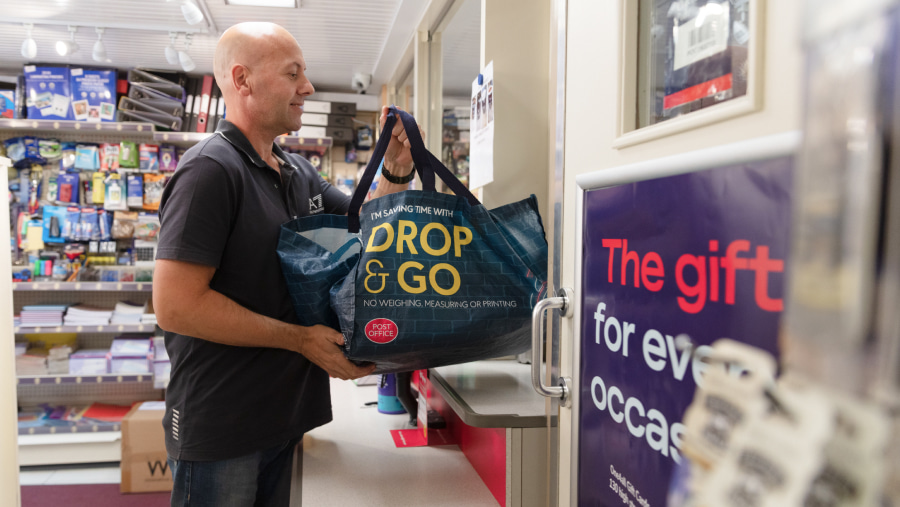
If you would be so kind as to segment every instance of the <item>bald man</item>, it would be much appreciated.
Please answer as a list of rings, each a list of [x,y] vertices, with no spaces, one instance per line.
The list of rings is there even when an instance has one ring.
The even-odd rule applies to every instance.
[[[342,334],[325,326],[299,327],[276,254],[280,225],[297,217],[319,213],[346,214],[350,199],[321,178],[308,160],[282,151],[274,142],[276,135],[300,129],[304,100],[315,91],[306,74],[306,63],[296,39],[282,27],[269,23],[241,23],[223,32],[214,56],[214,74],[226,104],[227,119],[220,120],[215,134],[188,150],[164,192],[160,209],[161,226],[154,279],[153,303],[172,364],[164,421],[167,450],[174,480],[172,506],[288,506],[293,450],[304,432],[331,421],[329,376],[347,380],[370,374],[374,366],[358,366],[348,361],[341,352]],[[377,195],[406,189],[413,170],[409,144],[400,121],[394,129]]]

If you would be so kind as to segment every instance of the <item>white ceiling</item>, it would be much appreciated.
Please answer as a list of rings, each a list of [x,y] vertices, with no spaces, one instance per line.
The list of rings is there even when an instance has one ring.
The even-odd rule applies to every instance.
[[[175,48],[183,49],[186,33],[194,33],[189,52],[198,67],[191,74],[211,73],[213,52],[219,33],[233,24],[245,21],[271,21],[282,25],[296,37],[304,51],[310,78],[319,91],[351,92],[350,84],[354,73],[373,74],[373,83],[366,91],[371,94],[380,93],[381,85],[394,76],[428,4],[428,0],[301,0],[299,9],[265,8],[226,5],[225,0],[194,0],[210,14],[211,22],[190,26],[181,13],[180,0],[0,0],[0,73],[17,75],[25,63],[46,63],[98,66],[91,58],[91,49],[97,38],[94,26],[106,27],[103,36],[110,62],[106,66],[124,69],[135,67],[181,70],[165,61],[164,49],[170,43],[169,31],[179,32]],[[480,0],[452,0],[461,3],[442,36],[445,96],[468,96],[471,81],[479,70]],[[67,25],[78,26],[75,38],[81,49],[69,57],[60,57],[54,50],[55,41],[69,38]],[[33,35],[38,47],[37,58],[28,62],[21,56],[20,47],[27,34],[22,23],[34,23]]]

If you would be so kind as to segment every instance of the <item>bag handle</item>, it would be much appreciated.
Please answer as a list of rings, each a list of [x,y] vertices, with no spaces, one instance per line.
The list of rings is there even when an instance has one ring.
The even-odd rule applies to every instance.
[[[358,233],[360,228],[359,217],[359,211],[371,185],[391,139],[391,133],[398,119],[402,121],[410,143],[413,162],[422,182],[423,191],[435,192],[435,174],[458,196],[466,198],[470,205],[475,206],[481,204],[466,186],[462,184],[450,170],[439,160],[426,149],[417,124],[414,118],[408,113],[391,106],[378,142],[350,202],[348,213],[348,233]]]

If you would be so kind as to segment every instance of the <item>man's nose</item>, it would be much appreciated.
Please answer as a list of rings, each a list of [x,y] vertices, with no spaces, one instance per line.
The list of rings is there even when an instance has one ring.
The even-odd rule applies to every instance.
[[[311,82],[307,79],[304,79],[304,81],[298,88],[298,94],[304,96],[312,95],[315,91],[315,89]]]

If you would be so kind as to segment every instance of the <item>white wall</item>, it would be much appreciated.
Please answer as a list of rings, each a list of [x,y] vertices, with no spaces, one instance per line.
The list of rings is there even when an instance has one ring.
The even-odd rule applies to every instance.
[[[545,221],[549,219],[549,210],[547,182],[550,137],[547,113],[549,88],[550,4],[549,0],[482,0],[482,25],[481,68],[493,60],[495,125],[494,150],[494,181],[484,187],[482,203],[489,209],[520,200],[533,193],[537,196],[541,214]]]
[[[20,505],[19,475],[17,437],[17,421],[16,380],[14,350],[11,255],[8,247],[0,249],[0,505],[12,507]],[[10,225],[8,193],[4,192],[4,197],[0,203],[0,244],[9,246],[10,242]],[[7,168],[10,163],[9,159],[0,156],[0,186],[7,189]]]

